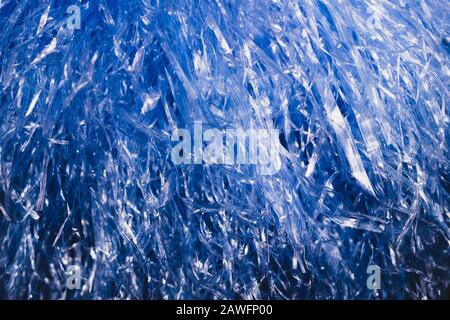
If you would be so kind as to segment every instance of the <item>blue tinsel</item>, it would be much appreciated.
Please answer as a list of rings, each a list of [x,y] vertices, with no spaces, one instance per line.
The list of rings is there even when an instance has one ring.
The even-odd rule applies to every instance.
[[[159,0],[99,1],[2,0],[0,10],[0,298],[45,299],[128,299],[256,299],[267,298],[288,299],[445,298],[449,284],[449,191],[450,187],[448,86],[450,77],[448,5],[447,0],[299,0],[213,0]],[[274,175],[261,175],[250,165],[173,164],[171,135],[177,127],[193,130],[194,121],[202,121],[204,128],[278,128],[282,168]],[[367,268],[376,264],[381,270],[381,289],[367,288]],[[68,270],[72,265],[81,268],[81,289],[67,288]],[[78,5],[81,15],[80,29],[68,27],[68,6]]]

